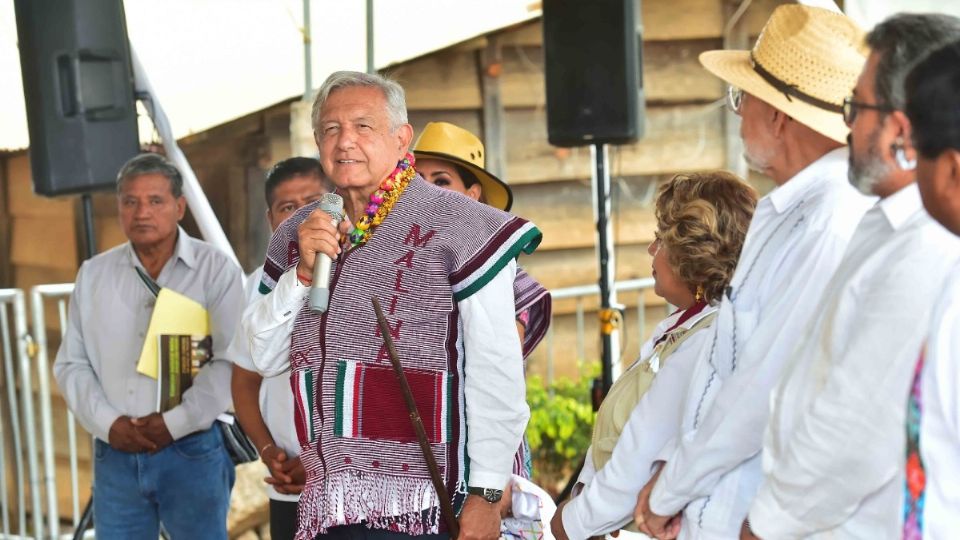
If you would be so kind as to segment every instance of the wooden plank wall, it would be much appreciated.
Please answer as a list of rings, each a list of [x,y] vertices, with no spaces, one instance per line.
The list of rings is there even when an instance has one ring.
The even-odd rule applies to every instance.
[[[521,257],[521,263],[548,288],[595,283],[598,276],[590,180],[592,165],[589,148],[556,148],[547,143],[542,35],[539,19],[382,70],[405,87],[411,122],[418,134],[428,121],[443,120],[458,124],[484,138],[481,52],[494,39],[501,48],[500,99],[504,107],[505,177],[515,192],[514,212],[537,223],[545,238],[535,255]],[[723,47],[725,0],[642,0],[643,72],[646,98],[646,136],[636,144],[610,148],[616,276],[620,280],[650,276],[650,258],[645,249],[651,240],[655,224],[651,206],[656,185],[678,172],[724,168],[726,164],[722,82],[702,69],[696,57],[704,51]],[[555,374],[577,377],[582,361],[598,360],[600,347],[595,312],[588,312],[585,321],[586,340],[585,359],[576,359],[574,303],[566,300],[555,304]],[[625,363],[638,354],[636,305],[638,294],[622,294],[620,300],[627,305]],[[741,21],[748,35],[755,36],[780,0],[756,0]],[[664,316],[664,302],[650,292],[643,296],[649,308],[646,318],[648,330]],[[544,374],[547,370],[547,346],[541,345],[530,361],[530,372]],[[595,310],[596,299],[587,299],[587,309]]]

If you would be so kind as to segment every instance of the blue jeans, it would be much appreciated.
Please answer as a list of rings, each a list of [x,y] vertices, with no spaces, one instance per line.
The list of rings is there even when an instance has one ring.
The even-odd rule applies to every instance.
[[[181,438],[155,454],[125,452],[114,449],[98,439],[95,447],[94,508],[94,525],[98,540],[158,539],[161,521],[172,540],[192,539],[205,540],[227,539],[226,522],[230,494],[235,478],[234,467],[223,445],[222,436],[218,429],[213,428]]]

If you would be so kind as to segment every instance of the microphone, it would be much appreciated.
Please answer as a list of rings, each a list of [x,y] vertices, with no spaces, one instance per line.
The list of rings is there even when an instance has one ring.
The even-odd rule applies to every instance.
[[[323,313],[328,309],[329,299],[329,285],[331,277],[331,269],[332,261],[330,257],[323,253],[317,253],[313,271],[313,280],[309,295],[309,306],[314,312]],[[330,215],[335,228],[338,227],[343,217],[343,200],[341,196],[334,193],[326,193],[321,197],[318,209]]]

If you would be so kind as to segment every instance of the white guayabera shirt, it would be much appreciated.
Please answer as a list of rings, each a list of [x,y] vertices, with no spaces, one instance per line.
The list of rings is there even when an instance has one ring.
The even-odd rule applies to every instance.
[[[960,264],[951,270],[938,305],[934,311],[930,334],[926,344],[925,364],[921,377],[922,414],[920,428],[920,451],[925,470],[926,484],[923,515],[923,538],[933,540],[953,537],[960,529],[960,429]]]
[[[680,437],[668,444],[658,457],[667,462],[650,497],[651,510],[660,515],[672,515],[683,511],[681,538],[736,538],[761,478],[759,458],[763,431],[767,421],[769,392],[778,379],[788,355],[800,339],[809,320],[818,314],[817,306],[824,289],[840,261],[859,221],[874,199],[859,194],[847,181],[847,149],[842,147],[826,154],[759,201],[734,275],[713,326],[713,339],[708,343],[694,371],[686,396]]]
[[[915,183],[878,202],[864,217],[818,309],[820,317],[812,323],[790,360],[786,371],[770,397],[771,413],[763,449],[764,482],[750,511],[751,528],[762,538],[867,538],[879,540],[901,538],[905,418],[908,394],[920,348],[928,332],[931,311],[940,294],[945,277],[960,256],[960,240],[935,222],[924,210]]]

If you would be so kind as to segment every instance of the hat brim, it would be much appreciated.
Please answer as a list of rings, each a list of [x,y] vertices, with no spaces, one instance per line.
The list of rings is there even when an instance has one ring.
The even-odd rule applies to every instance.
[[[451,155],[438,152],[415,150],[414,154],[416,158],[437,159],[449,162],[464,167],[473,173],[480,182],[484,199],[487,204],[504,211],[509,211],[512,206],[513,198],[512,191],[507,184],[484,169]]]
[[[739,88],[778,109],[809,128],[837,142],[846,144],[849,130],[845,124],[841,113],[828,111],[802,101],[795,97],[789,98],[764,80],[753,68],[749,51],[714,50],[701,53],[698,59],[704,68],[729,84]]]

